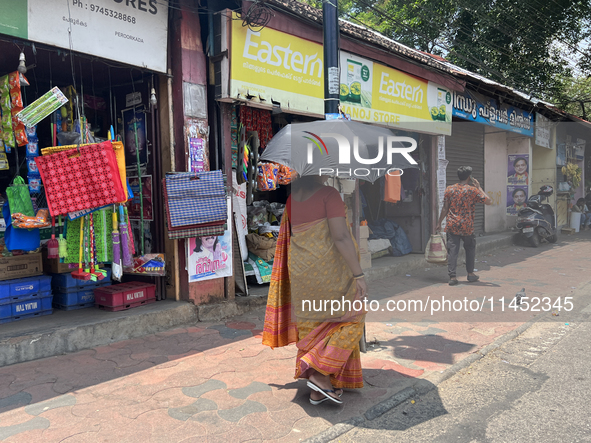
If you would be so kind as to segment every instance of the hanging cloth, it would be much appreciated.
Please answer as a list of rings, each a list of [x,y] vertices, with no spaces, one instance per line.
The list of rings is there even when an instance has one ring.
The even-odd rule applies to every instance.
[[[385,186],[384,201],[394,203],[400,202],[401,192],[401,176],[393,176],[386,174],[385,179]]]

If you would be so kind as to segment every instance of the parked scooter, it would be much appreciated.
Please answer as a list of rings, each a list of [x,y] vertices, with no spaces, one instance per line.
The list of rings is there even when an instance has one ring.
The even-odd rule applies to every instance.
[[[548,199],[549,196],[553,194],[553,187],[545,184],[536,195],[531,195],[527,202],[527,207],[522,209],[518,213],[516,227],[524,237],[526,237],[530,245],[534,247],[538,247],[542,238],[551,243],[557,242],[556,216],[550,204],[541,202]]]

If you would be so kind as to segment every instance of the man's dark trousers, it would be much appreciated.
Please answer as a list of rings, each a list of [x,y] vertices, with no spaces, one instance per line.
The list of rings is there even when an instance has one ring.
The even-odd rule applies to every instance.
[[[456,274],[457,260],[460,248],[460,242],[463,241],[466,258],[466,269],[469,274],[474,272],[476,244],[475,235],[463,236],[447,232],[448,272],[450,278],[456,278]]]

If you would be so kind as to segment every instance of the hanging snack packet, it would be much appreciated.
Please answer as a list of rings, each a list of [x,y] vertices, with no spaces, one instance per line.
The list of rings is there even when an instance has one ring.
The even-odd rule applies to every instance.
[[[31,138],[29,138],[29,140],[27,144],[26,152],[26,156],[29,157],[35,157],[39,156],[39,150],[38,141]]]
[[[28,176],[29,190],[30,193],[39,193],[41,190],[42,180],[41,182],[41,177],[38,175],[29,174]]]
[[[39,173],[39,171],[37,165],[35,161],[35,158],[31,157],[32,158],[27,158],[27,165],[29,174],[33,174],[38,175]]]

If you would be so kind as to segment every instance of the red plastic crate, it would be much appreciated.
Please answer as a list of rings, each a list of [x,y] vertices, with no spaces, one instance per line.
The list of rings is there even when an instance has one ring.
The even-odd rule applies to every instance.
[[[100,307],[121,307],[134,304],[134,306],[141,302],[148,300],[155,300],[155,285],[146,283],[136,282],[131,282],[97,288],[94,290],[95,304]]]
[[[155,299],[147,299],[142,301],[113,307],[100,305],[96,305],[99,309],[112,312],[120,311],[129,309],[141,306],[152,303],[156,301]]]

